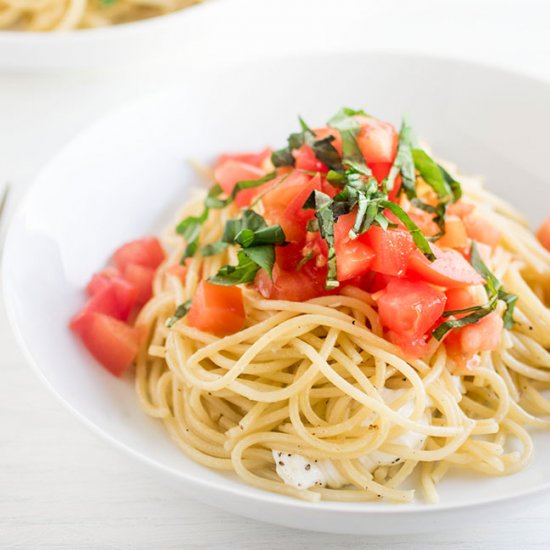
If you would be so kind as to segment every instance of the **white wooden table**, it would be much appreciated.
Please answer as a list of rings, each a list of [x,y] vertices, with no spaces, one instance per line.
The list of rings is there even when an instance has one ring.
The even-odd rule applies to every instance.
[[[523,548],[550,548],[550,497],[536,505],[524,507],[512,518],[489,517],[475,530],[457,525],[456,531],[411,537],[377,538],[331,536],[290,530],[244,519],[185,498],[178,486],[161,484],[157,476],[92,435],[49,394],[26,364],[15,343],[0,304],[0,548],[278,548],[287,549],[327,547],[352,548],[493,548],[501,550]],[[179,70],[159,64],[154,67],[130,67],[105,73],[32,75],[0,74],[0,182],[7,178],[11,183],[10,211],[38,169],[61,145],[98,116],[131,98],[184,81],[186,65],[212,66],[244,60],[246,56],[300,51],[391,47],[441,55],[446,54],[497,64],[550,79],[550,4],[544,1],[426,1],[404,4],[398,0],[383,3],[362,2],[359,13],[379,22],[366,33],[347,32],[361,17],[341,16],[349,1],[338,3],[280,0],[277,10],[257,1],[249,18],[261,16],[264,8],[271,14],[256,26],[245,25],[240,29],[224,26],[216,29],[217,38],[225,44],[220,51],[207,34],[195,36],[183,56]],[[413,28],[391,33],[380,22],[390,23],[389,12],[401,14],[405,18],[421,14]],[[281,22],[274,13],[288,14],[292,7],[293,18],[285,17],[285,40],[274,41],[268,37],[281,36]],[[302,17],[307,14],[315,33],[305,31]],[[257,45],[254,52],[242,50],[246,40]]]

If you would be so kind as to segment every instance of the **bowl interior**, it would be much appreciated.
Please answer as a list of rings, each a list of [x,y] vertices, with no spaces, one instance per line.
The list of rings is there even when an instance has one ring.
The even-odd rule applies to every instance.
[[[67,330],[67,320],[84,302],[83,288],[91,273],[103,267],[113,249],[127,240],[156,232],[174,221],[174,214],[193,188],[202,184],[186,160],[211,161],[217,153],[284,145],[287,134],[297,127],[297,113],[313,126],[321,124],[343,105],[361,108],[398,125],[402,113],[408,113],[418,135],[429,142],[438,156],[456,162],[463,172],[485,174],[488,187],[512,203],[535,223],[548,213],[550,191],[546,169],[547,129],[550,125],[549,86],[513,74],[464,63],[396,55],[368,54],[342,54],[278,59],[262,64],[246,65],[225,74],[190,74],[186,88],[139,102],[104,119],[76,138],[42,171],[13,221],[4,254],[4,289],[11,320],[29,358],[46,382],[72,410],[105,436],[142,459],[209,492],[246,499],[261,506],[266,503],[340,515],[350,511],[399,514],[480,504],[535,490],[550,483],[550,472],[544,463],[550,456],[550,438],[536,437],[535,459],[527,470],[509,478],[482,479],[454,474],[440,486],[441,504],[428,509],[421,501],[406,507],[366,504],[325,503],[311,505],[258,491],[233,478],[194,464],[171,442],[160,423],[147,417],[139,408],[131,379],[116,380],[99,367]]]

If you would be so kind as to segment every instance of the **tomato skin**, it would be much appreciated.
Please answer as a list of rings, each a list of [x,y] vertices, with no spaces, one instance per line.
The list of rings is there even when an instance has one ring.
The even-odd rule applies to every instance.
[[[499,244],[501,237],[501,231],[492,224],[481,217],[473,214],[463,217],[463,220],[468,237],[476,241],[487,245],[494,249]]]
[[[271,148],[267,148],[257,153],[232,153],[220,155],[217,159],[214,166],[215,169],[224,163],[225,161],[232,160],[255,166],[262,169],[266,160],[270,158],[272,153]]]
[[[379,273],[399,277],[403,277],[407,271],[408,261],[409,257],[416,247],[409,232],[402,229],[384,230],[378,226],[373,226],[364,234],[359,237],[367,243],[374,252],[375,256],[370,269]]]
[[[220,336],[225,336],[236,332],[242,329],[245,319],[245,312],[242,291],[238,286],[220,286],[202,280],[199,284],[187,316],[188,324],[200,330]]]
[[[454,311],[466,309],[483,304],[473,295],[471,287],[466,287],[464,288],[456,288],[447,290],[445,294],[447,299],[445,309],[448,311]],[[459,318],[464,316],[466,314],[459,314],[454,316]]]
[[[392,163],[396,155],[398,143],[398,135],[394,127],[388,123],[371,117],[357,116],[356,118],[361,125],[361,129],[357,137],[357,143],[369,167],[373,163]]]
[[[152,287],[155,274],[155,270],[147,267],[141,266],[137,264],[128,264],[123,272],[124,279],[134,286],[137,290],[136,305],[140,306],[145,304],[152,296]]]
[[[468,236],[464,222],[459,217],[450,215],[446,217],[445,228],[445,233],[437,242],[439,247],[456,248],[458,249],[467,247],[469,241]]]
[[[386,328],[402,336],[407,336],[413,341],[423,336],[428,330],[432,328],[438,319],[442,316],[447,298],[443,292],[422,281],[410,281],[402,279],[392,279],[378,299],[378,311],[381,324]]]
[[[550,251],[550,218],[548,218],[541,226],[537,232],[537,237],[540,242],[546,249]]]
[[[132,327],[121,321],[100,313],[88,313],[82,318],[80,335],[85,346],[100,364],[115,376],[121,376],[135,359],[138,352],[142,333],[139,328]]]
[[[339,217],[334,227],[335,247],[337,259],[337,279],[341,282],[346,281],[367,273],[371,265],[375,255],[372,249],[364,242],[357,238],[353,240],[349,238],[349,233],[354,224],[356,216],[356,212],[349,212],[351,213]]]
[[[481,276],[464,258],[460,253],[454,250],[447,250],[443,251],[434,245],[430,245],[437,259],[432,263],[417,249],[410,255],[408,263],[409,267],[409,273],[413,274],[425,281],[432,284],[450,289],[482,284],[484,282]]]
[[[70,329],[79,334],[82,332],[88,316],[95,313],[102,314],[123,321],[127,320],[136,302],[138,292],[135,286],[119,277],[114,277],[109,283],[90,298],[82,310],[73,317],[70,322]]]
[[[275,264],[272,273],[272,279],[264,270],[260,270],[257,275],[254,283],[256,290],[264,297],[272,300],[305,301],[325,294],[324,287],[324,279],[322,280],[318,277],[310,277],[305,267],[297,271],[283,270],[279,265]]]
[[[255,165],[232,159],[228,159],[216,167],[214,171],[214,179],[222,188],[227,195],[231,194],[236,184],[240,181],[253,180],[257,180],[261,178],[265,175],[265,170]],[[240,207],[249,205],[257,194],[273,183],[268,182],[260,186],[239,191],[235,199],[235,203]]]
[[[124,272],[124,270],[128,264],[136,264],[155,269],[162,263],[165,258],[165,253],[159,241],[156,237],[148,237],[132,241],[125,244],[116,250],[113,256],[114,264],[120,272]]]
[[[376,180],[380,183],[388,176],[392,166],[392,163],[371,163],[369,166]],[[402,185],[402,179],[400,174],[398,174],[395,179],[393,189],[388,193],[388,197],[390,201],[395,202]]]

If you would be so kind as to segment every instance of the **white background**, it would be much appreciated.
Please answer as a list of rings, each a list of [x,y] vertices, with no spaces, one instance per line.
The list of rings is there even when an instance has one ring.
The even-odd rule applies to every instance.
[[[188,67],[215,71],[217,66],[244,62],[251,57],[263,56],[268,64],[270,56],[316,50],[388,49],[462,58],[502,66],[550,81],[550,3],[546,1],[446,1],[302,1],[218,0],[223,13],[182,38],[182,52],[171,52],[172,62],[136,63],[114,69],[63,73],[0,73],[0,183],[10,181],[11,189],[8,215],[40,166],[64,143],[93,120],[129,100],[160,89],[184,84]],[[427,535],[386,538],[347,537],[308,533],[257,523],[195,502],[176,485],[167,485],[154,474],[96,438],[58,404],[30,371],[15,343],[2,309],[0,313],[0,548],[279,548],[283,549],[312,548],[324,545],[342,548],[496,548],[550,548],[550,495],[543,502],[522,507],[513,517],[486,516],[479,526],[457,525],[454,531]],[[41,268],[37,265],[37,285]]]

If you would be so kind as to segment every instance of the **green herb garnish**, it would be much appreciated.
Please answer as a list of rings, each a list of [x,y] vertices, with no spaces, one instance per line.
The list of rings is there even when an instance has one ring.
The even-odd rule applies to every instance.
[[[187,301],[179,305],[176,309],[173,315],[168,319],[167,323],[167,327],[170,328],[180,319],[184,317],[189,311],[191,306],[192,300],[187,300]]]

